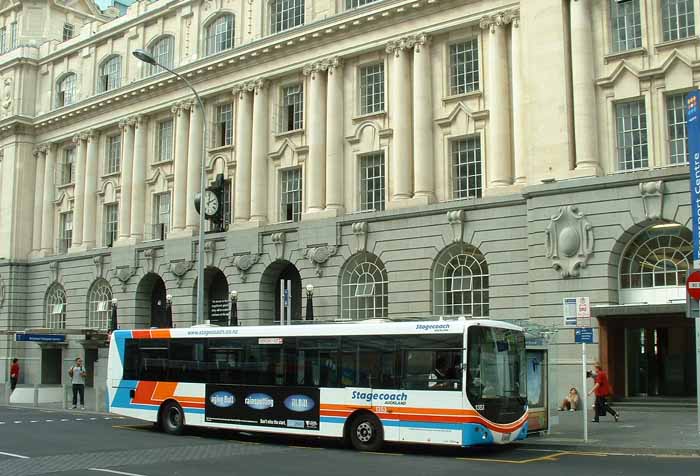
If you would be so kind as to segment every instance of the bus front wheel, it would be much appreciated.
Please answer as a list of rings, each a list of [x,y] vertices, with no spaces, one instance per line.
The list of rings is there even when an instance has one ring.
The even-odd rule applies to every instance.
[[[353,418],[350,429],[350,441],[355,449],[361,451],[376,451],[380,449],[383,444],[383,428],[378,418],[371,414],[367,413],[363,413]]]
[[[173,401],[169,402],[163,407],[161,415],[161,426],[164,432],[174,435],[179,435],[183,432],[185,424],[184,412],[179,404]]]

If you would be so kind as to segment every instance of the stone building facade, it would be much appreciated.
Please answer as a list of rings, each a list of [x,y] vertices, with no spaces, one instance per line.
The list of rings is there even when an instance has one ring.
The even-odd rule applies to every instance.
[[[207,316],[217,322],[221,307],[235,290],[241,326],[280,321],[280,282],[289,282],[292,319],[306,316],[306,285],[312,285],[315,320],[460,316],[513,320],[547,329],[556,396],[577,379],[580,358],[572,329],[563,325],[562,300],[587,295],[594,307],[595,352],[608,368],[618,395],[693,395],[695,387],[691,321],[684,318],[684,282],[691,258],[684,94],[697,87],[700,64],[696,26],[699,14],[697,0],[539,0],[535,1],[393,0],[139,0],[120,18],[104,18],[90,1],[0,1],[0,16],[11,41],[0,56],[0,297],[1,359],[22,358],[25,383],[60,384],[68,362],[84,351],[89,364],[108,325],[111,299],[117,299],[121,328],[162,326],[168,295],[176,327],[194,324],[198,216],[194,203],[203,159],[209,184],[220,183],[222,225],[208,225],[205,247]],[[142,47],[192,82],[205,101],[204,116],[183,81],[135,59],[131,52]],[[13,332],[30,329],[67,335],[67,345],[16,342]],[[210,132],[202,145],[204,120]]]

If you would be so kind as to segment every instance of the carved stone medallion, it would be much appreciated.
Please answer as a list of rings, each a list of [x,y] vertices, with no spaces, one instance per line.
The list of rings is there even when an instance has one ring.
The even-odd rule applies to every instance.
[[[594,246],[593,227],[578,210],[576,206],[562,206],[557,215],[553,216],[545,231],[545,249],[546,257],[552,259],[552,267],[560,272],[563,278],[574,277],[578,276],[580,269],[586,267],[587,261],[593,253]]]

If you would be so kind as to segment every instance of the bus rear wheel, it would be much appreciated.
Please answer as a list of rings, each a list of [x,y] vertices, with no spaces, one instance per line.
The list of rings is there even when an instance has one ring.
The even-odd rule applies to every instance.
[[[368,413],[364,413],[355,417],[352,421],[350,428],[350,441],[355,449],[361,451],[376,451],[380,449],[384,442],[382,425],[377,417]]]
[[[181,435],[185,426],[185,419],[183,410],[179,404],[171,401],[167,403],[162,409],[161,414],[161,426],[164,432],[174,435]]]

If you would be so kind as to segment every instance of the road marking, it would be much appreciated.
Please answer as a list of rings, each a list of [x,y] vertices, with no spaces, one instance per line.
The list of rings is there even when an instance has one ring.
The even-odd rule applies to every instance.
[[[403,454],[397,453],[391,453],[366,451],[362,451],[361,453],[368,454],[386,455],[391,456],[403,456]]]
[[[558,457],[569,454],[571,453],[567,452],[559,452],[556,453],[539,457],[522,460],[511,460],[488,458],[478,458],[462,457],[456,459],[463,460],[472,461],[493,462],[497,463],[518,464],[524,464],[536,462],[549,461],[558,461]]]
[[[88,468],[88,470],[93,471],[107,472],[108,473],[123,475],[128,476],[145,476],[145,475],[133,473],[124,472],[113,470],[98,468]]]
[[[30,423],[38,423],[38,421],[36,420],[30,420]]]
[[[124,429],[134,431],[138,431],[150,428],[154,425],[151,424],[143,424],[139,425],[113,425],[112,428],[120,429]]]
[[[44,421],[46,422],[51,422],[55,421],[51,419],[47,419],[47,420]]]
[[[59,421],[64,422],[68,421],[70,420],[63,418],[65,419],[62,419]]]
[[[75,421],[83,421],[83,418],[76,418]]]
[[[90,421],[94,421],[98,418],[93,417],[92,418],[91,416]]]
[[[19,424],[23,422],[21,421],[14,421],[15,424]]]
[[[0,455],[2,455],[19,458],[24,459],[30,459],[28,458],[30,457],[21,455],[10,453],[4,452],[0,452]]]

